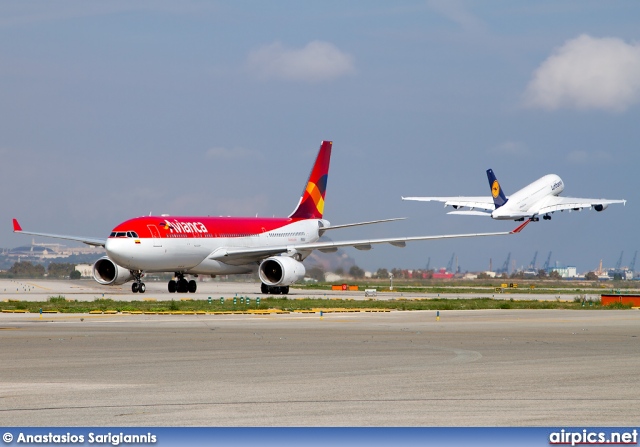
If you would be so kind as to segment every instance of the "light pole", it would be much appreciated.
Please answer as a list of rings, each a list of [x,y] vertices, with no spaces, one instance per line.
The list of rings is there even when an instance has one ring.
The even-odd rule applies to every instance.
[[[390,291],[394,290],[393,289],[393,274],[391,273],[389,274],[390,282]]]

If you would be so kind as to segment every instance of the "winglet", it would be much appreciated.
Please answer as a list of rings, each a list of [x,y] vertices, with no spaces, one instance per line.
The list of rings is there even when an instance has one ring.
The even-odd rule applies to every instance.
[[[515,229],[510,232],[510,234],[515,234],[521,232],[532,220],[533,219],[529,219],[520,225]]]
[[[20,225],[17,220],[17,219],[14,218],[13,221],[13,231],[16,232],[21,232],[22,230],[21,226]]]

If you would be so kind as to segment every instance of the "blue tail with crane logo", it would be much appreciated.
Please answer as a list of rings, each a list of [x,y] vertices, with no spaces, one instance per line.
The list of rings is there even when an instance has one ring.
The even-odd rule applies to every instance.
[[[491,192],[495,207],[497,209],[505,204],[508,200],[505,195],[492,169],[488,169],[486,172],[491,190]]]

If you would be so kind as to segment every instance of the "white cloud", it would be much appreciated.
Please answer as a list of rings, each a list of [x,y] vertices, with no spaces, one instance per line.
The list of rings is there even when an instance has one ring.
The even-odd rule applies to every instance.
[[[524,143],[516,141],[507,141],[489,150],[490,153],[496,155],[510,156],[521,157],[525,157],[530,155],[530,151]]]
[[[206,158],[210,159],[221,160],[230,160],[253,159],[262,159],[262,155],[258,152],[242,148],[238,148],[230,149],[222,147],[216,147],[209,149],[206,153]]]
[[[264,46],[250,53],[247,60],[247,67],[259,76],[265,78],[310,82],[318,82],[331,80],[343,76],[355,73],[355,67],[351,56],[341,51],[329,42],[313,41],[301,49],[288,49],[278,42]]]
[[[566,158],[569,163],[576,164],[581,164],[581,165],[594,163],[598,164],[610,161],[612,158],[611,154],[603,151],[588,152],[583,150],[576,150],[569,153]]]
[[[524,103],[530,107],[551,110],[562,108],[569,108],[582,110],[597,109],[620,112],[640,101],[640,44],[635,43],[629,44],[618,38],[595,38],[588,35],[582,35],[574,39],[567,41],[548,58],[542,64],[535,72],[525,92]]]
[[[427,2],[428,6],[442,15],[460,26],[463,30],[471,32],[486,32],[486,26],[484,22],[470,12],[460,0],[428,0]]]

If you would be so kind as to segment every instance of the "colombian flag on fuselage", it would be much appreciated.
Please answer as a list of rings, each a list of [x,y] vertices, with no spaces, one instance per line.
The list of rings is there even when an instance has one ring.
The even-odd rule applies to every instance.
[[[332,141],[323,141],[306,185],[296,210],[289,216],[290,218],[311,219],[315,218],[319,219],[323,217],[325,196],[330,160],[332,145]]]

